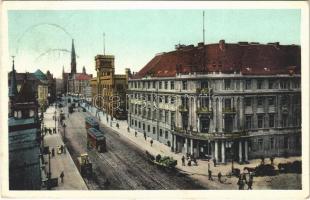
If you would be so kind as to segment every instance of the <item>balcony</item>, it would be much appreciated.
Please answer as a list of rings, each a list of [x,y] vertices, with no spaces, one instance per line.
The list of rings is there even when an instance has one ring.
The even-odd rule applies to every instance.
[[[197,114],[211,114],[212,113],[212,109],[210,109],[207,107],[201,107],[197,109]]]
[[[179,108],[179,112],[188,112],[188,108],[184,105],[180,105]]]
[[[236,112],[235,108],[234,108],[226,107],[228,108],[223,108],[223,112],[222,110],[223,114],[235,114]]]
[[[196,91],[196,93],[201,94],[208,94],[209,93],[209,89],[207,88],[197,88]]]

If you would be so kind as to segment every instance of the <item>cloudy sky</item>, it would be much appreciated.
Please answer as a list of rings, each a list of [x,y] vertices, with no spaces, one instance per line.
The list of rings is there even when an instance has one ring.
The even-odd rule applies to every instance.
[[[49,70],[57,77],[61,76],[63,65],[66,71],[70,71],[70,60],[71,40],[74,38],[77,56],[77,68],[78,72],[82,71],[82,66],[86,67],[87,72],[94,73],[94,56],[103,53],[103,32],[105,32],[106,48],[106,54],[115,55],[116,73],[124,73],[125,68],[129,67],[135,72],[140,70],[156,53],[172,51],[175,45],[179,43],[188,45],[197,43],[202,41],[202,10],[106,10],[102,11],[96,10],[66,11],[23,11],[15,10],[8,12],[9,48],[9,55],[16,55],[16,68],[18,72],[28,71],[33,72],[38,68],[45,72]],[[282,44],[300,44],[300,10],[228,10],[205,9],[205,37],[206,43],[215,43],[224,38],[228,44],[243,41],[266,43],[278,41]]]

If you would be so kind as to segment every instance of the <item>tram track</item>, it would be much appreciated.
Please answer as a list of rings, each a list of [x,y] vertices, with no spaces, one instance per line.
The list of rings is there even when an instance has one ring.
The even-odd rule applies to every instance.
[[[174,172],[170,173],[158,168],[147,160],[145,156],[145,152],[137,147],[133,142],[127,140],[125,137],[100,123],[100,128],[105,134],[107,145],[107,152],[100,153],[95,150],[88,150],[86,146],[87,137],[84,122],[84,118],[87,116],[92,116],[87,112],[75,112],[66,120],[68,139],[68,147],[75,161],[81,153],[88,152],[89,158],[93,165],[93,177],[90,179],[84,179],[89,189],[94,190],[102,189],[107,190],[111,189],[116,190],[121,190],[125,189],[134,190],[138,189],[143,190],[192,189],[203,189],[201,186],[185,175],[178,176],[179,172]],[[109,184],[106,183],[108,179]]]

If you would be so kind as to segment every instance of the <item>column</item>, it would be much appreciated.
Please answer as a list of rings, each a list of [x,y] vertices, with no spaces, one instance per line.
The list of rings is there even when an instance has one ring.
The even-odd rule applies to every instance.
[[[218,143],[219,142],[215,141],[214,155],[214,157],[218,163]]]
[[[239,162],[242,162],[242,143],[243,142],[239,141]]]
[[[245,150],[245,161],[248,161],[248,142],[246,141],[244,142]]]
[[[221,146],[222,159],[222,163],[225,163],[225,141],[222,141]]]
[[[174,150],[173,148],[174,152],[177,152],[176,137],[176,135],[173,135],[173,146]]]
[[[188,145],[187,138],[185,138],[185,139],[185,153],[188,153],[188,146],[187,143]]]
[[[196,149],[197,147],[196,153],[197,151],[197,157],[201,156],[199,154],[200,151],[199,146],[199,140],[196,141],[197,144]]]
[[[193,151],[193,139],[190,139],[190,153],[192,156],[194,152]]]
[[[219,133],[223,132],[223,118],[222,111],[223,103],[222,105],[223,101],[223,99],[221,96],[219,99],[218,112],[219,110],[218,115],[219,118],[218,123],[219,121],[218,128],[218,132],[221,132]]]
[[[200,119],[198,113],[197,116],[197,132],[200,132]]]

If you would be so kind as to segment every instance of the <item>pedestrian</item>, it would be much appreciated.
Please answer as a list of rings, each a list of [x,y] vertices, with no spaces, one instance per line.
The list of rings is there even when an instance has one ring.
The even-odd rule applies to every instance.
[[[137,137],[137,132],[135,130],[135,137]]]
[[[146,132],[144,132],[144,138],[146,141]]]
[[[119,124],[117,123],[116,122],[116,127],[119,128]]]
[[[272,156],[270,157],[271,165],[274,165],[274,157]]]
[[[253,177],[250,173],[249,181],[247,182],[248,188],[248,190],[252,190],[253,181]]]
[[[193,157],[193,161],[196,167],[197,165],[198,167],[198,163],[196,157]]]
[[[247,184],[246,174],[244,172],[242,175],[242,178],[245,184]]]
[[[261,160],[261,165],[264,165],[265,163],[264,159],[265,159],[262,155]]]
[[[63,145],[61,145],[60,147],[61,155],[63,152]]]
[[[152,138],[150,141],[151,147],[153,143],[153,142]]]
[[[182,161],[182,166],[185,166],[185,159],[184,154],[181,159]]]
[[[237,183],[239,187],[239,190],[243,190],[244,188],[244,183],[242,179],[241,175],[240,175]]]
[[[188,166],[191,166],[191,159],[188,159]]]
[[[62,171],[60,175],[61,180],[62,184],[64,181],[63,182],[64,176],[64,172]]]
[[[56,149],[52,148],[52,157],[56,156],[55,155],[55,150]]]
[[[214,165],[215,168],[216,166],[216,158],[213,159]]]
[[[221,178],[222,176],[221,172],[220,171],[218,174],[218,180],[221,184],[222,182]]]
[[[213,180],[212,177],[212,172],[209,168],[208,173],[208,180]]]
[[[128,125],[127,130],[129,133],[130,131],[130,129]]]

